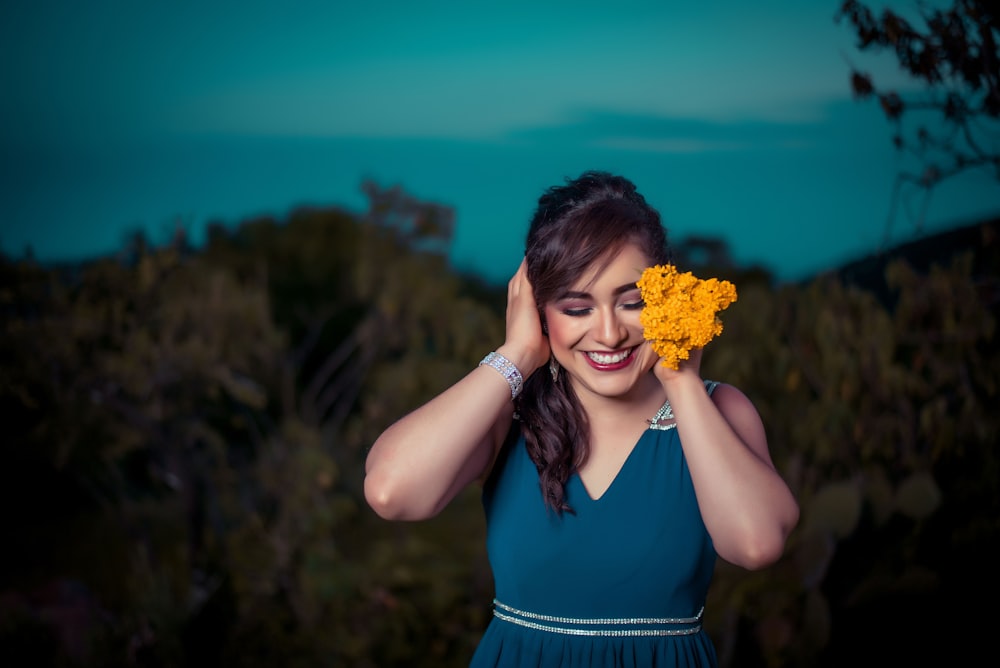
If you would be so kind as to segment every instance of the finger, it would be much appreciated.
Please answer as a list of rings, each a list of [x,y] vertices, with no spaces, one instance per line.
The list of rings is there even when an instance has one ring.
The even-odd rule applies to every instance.
[[[526,260],[522,260],[517,270],[508,283],[508,291],[510,295],[515,295],[519,293],[521,285],[524,281],[524,278],[526,274]]]

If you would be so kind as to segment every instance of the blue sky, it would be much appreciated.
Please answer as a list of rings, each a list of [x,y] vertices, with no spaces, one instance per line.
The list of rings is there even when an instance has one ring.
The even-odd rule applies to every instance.
[[[361,210],[361,179],[401,185],[416,196],[453,206],[458,217],[453,262],[499,282],[516,269],[531,208],[543,188],[590,168],[616,170],[632,178],[660,210],[674,240],[693,234],[723,237],[739,261],[765,264],[783,278],[797,279],[878,249],[886,228],[893,178],[904,163],[891,147],[889,126],[875,104],[852,101],[847,79],[853,62],[887,83],[903,83],[892,60],[859,54],[848,26],[834,22],[837,0],[658,2],[370,2],[32,2],[9,0],[0,8],[0,148],[0,249],[17,256],[29,245],[41,260],[113,253],[128,230],[143,227],[157,240],[182,223],[196,240],[209,219],[235,223],[254,215],[284,216],[297,205],[339,205]],[[926,212],[926,230],[942,229],[1000,211],[996,178],[977,173],[935,191]],[[892,226],[894,241],[910,238],[914,223],[903,215]]]

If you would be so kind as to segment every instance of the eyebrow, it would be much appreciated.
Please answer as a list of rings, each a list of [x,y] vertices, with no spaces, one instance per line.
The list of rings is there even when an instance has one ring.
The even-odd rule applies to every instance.
[[[588,299],[592,297],[590,293],[578,291],[567,291],[560,296],[557,300],[572,299]],[[613,295],[618,296],[622,294],[639,288],[635,282],[631,282],[620,286],[614,289]]]

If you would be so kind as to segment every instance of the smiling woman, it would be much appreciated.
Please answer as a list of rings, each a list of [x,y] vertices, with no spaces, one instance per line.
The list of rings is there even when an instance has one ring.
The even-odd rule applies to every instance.
[[[437,514],[469,484],[481,483],[489,557],[495,584],[492,619],[472,659],[472,666],[717,666],[715,647],[701,625],[716,558],[753,570],[779,560],[789,533],[798,521],[798,504],[772,463],[760,417],[746,396],[733,386],[700,378],[700,348],[674,368],[665,365],[644,336],[640,282],[646,268],[668,262],[670,256],[659,214],[626,178],[602,172],[588,172],[542,194],[528,232],[524,262],[508,283],[506,340],[459,382],[388,428],[373,444],[366,462],[365,496],[375,512],[389,520],[421,520]]]

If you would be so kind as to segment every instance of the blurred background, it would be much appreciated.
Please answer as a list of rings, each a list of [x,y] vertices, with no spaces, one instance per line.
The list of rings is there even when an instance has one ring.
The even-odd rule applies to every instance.
[[[541,191],[589,168],[621,172],[661,210],[681,267],[735,281],[741,297],[725,314],[725,333],[706,353],[704,375],[738,385],[759,405],[776,462],[802,503],[803,519],[779,565],[758,574],[719,565],[705,620],[726,666],[835,666],[847,661],[957,661],[985,652],[998,613],[967,614],[976,601],[995,601],[1000,537],[996,321],[1000,193],[1000,18],[993,2],[733,2],[512,2],[490,7],[446,1],[420,8],[412,3],[31,3],[15,0],[0,7],[0,297],[0,402],[6,422],[0,484],[7,547],[0,576],[0,663],[36,666],[462,666],[489,619],[492,590],[477,489],[430,522],[398,525],[376,519],[361,497],[365,450],[386,425],[459,378],[502,340],[505,283],[520,261],[529,216]]]
[[[713,0],[701,3],[560,1],[506,3],[502,9],[449,0],[430,3],[266,2],[5,2],[1,17],[3,145],[0,248],[19,256],[29,247],[39,260],[77,259],[117,251],[125,235],[139,229],[161,243],[179,226],[198,244],[209,220],[233,225],[250,216],[285,217],[292,207],[338,205],[363,212],[362,179],[404,187],[417,198],[448,204],[456,220],[449,256],[454,265],[502,282],[517,268],[528,217],[541,190],[589,168],[627,174],[662,212],[674,238],[692,235],[726,238],[737,262],[766,264],[780,278],[797,280],[883,247],[896,173],[920,166],[888,141],[893,128],[874,100],[858,105],[848,82],[853,67],[869,73],[885,88],[908,93],[923,85],[903,71],[892,50],[857,49],[857,32],[837,16],[839,2]],[[995,173],[971,170],[941,182],[932,197],[917,187],[900,193],[901,220],[889,230],[889,243],[912,238],[914,220],[927,232],[965,224],[998,212]],[[917,3],[903,0],[891,8],[918,23]]]

